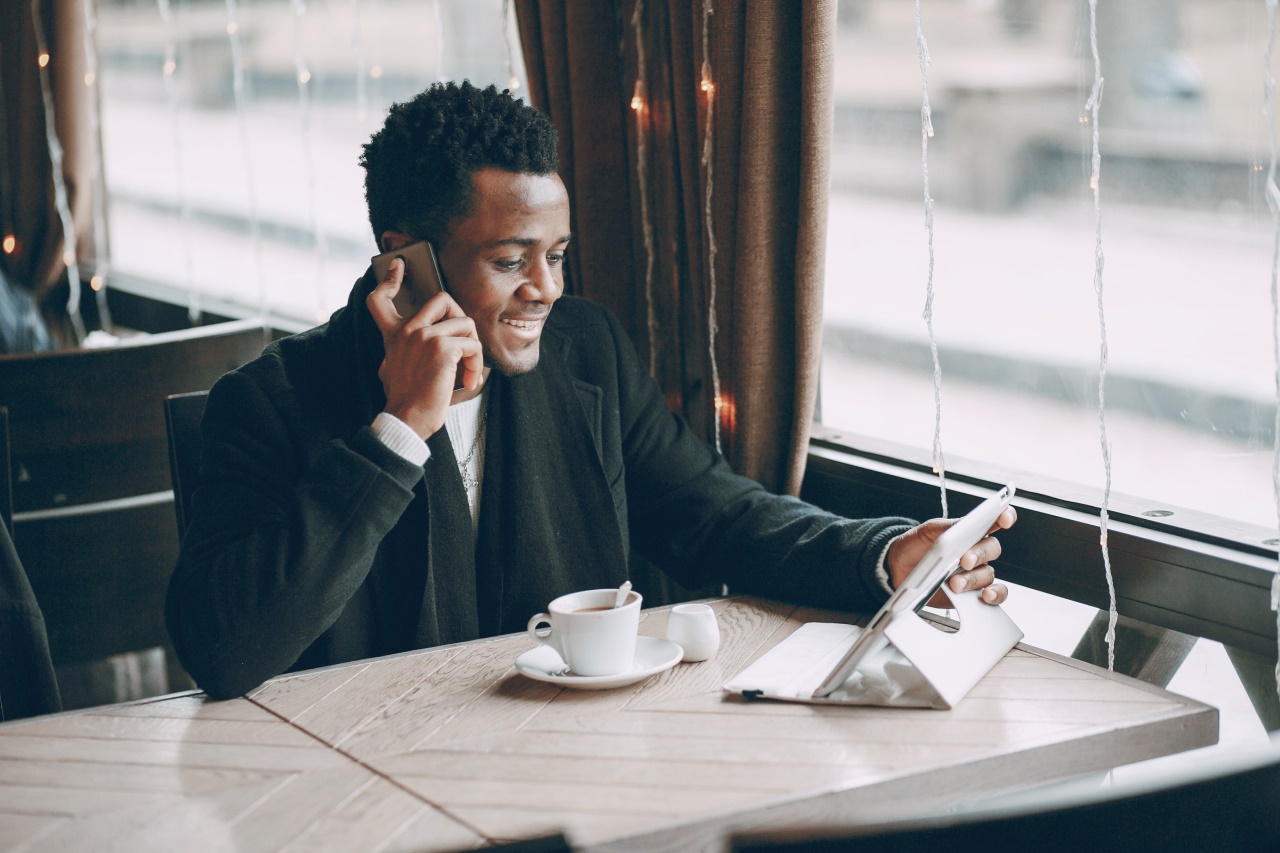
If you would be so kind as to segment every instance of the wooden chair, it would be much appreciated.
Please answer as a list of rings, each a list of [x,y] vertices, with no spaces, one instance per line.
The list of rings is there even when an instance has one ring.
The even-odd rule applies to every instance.
[[[1268,851],[1280,850],[1280,740],[1255,751],[1249,757],[1223,760],[1155,780],[1064,797],[1048,792],[1012,808],[865,827],[842,834],[824,832],[820,829],[735,836],[730,847],[736,853],[817,853],[852,850],[862,853],[932,853],[939,850],[1026,850],[1044,853],[1089,851],[1093,853],[1188,853]]]
[[[199,481],[201,453],[201,436],[200,427],[208,396],[208,391],[197,391],[165,397],[164,408],[168,439],[171,476],[174,494],[174,503],[179,539],[185,534],[190,514],[191,498]]]
[[[258,321],[240,321],[161,335],[112,348],[0,357],[0,405],[8,406],[14,477],[14,540],[45,616],[53,659],[61,677],[79,665],[117,655],[169,645],[163,616],[165,591],[178,549],[163,400],[171,392],[207,389],[225,372],[257,356],[267,337]],[[190,682],[169,656],[168,677],[186,687]],[[75,690],[64,684],[63,699],[68,707],[78,707]]]
[[[13,532],[12,522],[13,502],[10,455],[10,449],[7,407],[0,406],[0,520],[11,539]]]
[[[256,320],[236,322],[149,336],[137,343],[102,349],[0,356],[0,404],[9,408],[16,513],[22,513],[167,491],[171,488],[167,436],[161,407],[165,395],[207,389],[224,373],[258,355],[264,343],[264,331]]]

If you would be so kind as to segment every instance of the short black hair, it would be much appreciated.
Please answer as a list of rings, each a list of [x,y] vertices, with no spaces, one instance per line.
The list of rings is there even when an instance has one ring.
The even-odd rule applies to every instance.
[[[363,148],[360,164],[366,170],[365,187],[370,224],[378,243],[386,230],[397,230],[439,245],[448,239],[451,222],[469,212],[474,190],[472,172],[485,167],[542,175],[555,173],[558,168],[556,133],[547,115],[491,85],[481,90],[466,81],[438,83],[408,101],[392,105],[384,125]]]

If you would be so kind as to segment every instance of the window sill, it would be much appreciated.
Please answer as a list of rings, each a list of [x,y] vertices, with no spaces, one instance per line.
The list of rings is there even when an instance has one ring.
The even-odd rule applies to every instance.
[[[1108,540],[1119,613],[1152,624],[1277,658],[1277,617],[1270,609],[1270,587],[1277,570],[1276,548],[1262,544],[1274,531],[1182,510],[1160,521],[1142,516],[1143,502],[1113,494],[1109,509]],[[968,510],[1008,477],[1017,483],[1019,523],[1000,537],[1004,552],[998,564],[1001,576],[1015,583],[1102,609],[1108,608],[1107,586],[1099,541],[1099,496],[1073,485],[1008,475],[977,464],[959,463],[947,472],[948,500],[952,517]],[[938,480],[920,451],[815,425],[801,497],[837,513],[858,517],[895,513],[924,519],[940,513]]]

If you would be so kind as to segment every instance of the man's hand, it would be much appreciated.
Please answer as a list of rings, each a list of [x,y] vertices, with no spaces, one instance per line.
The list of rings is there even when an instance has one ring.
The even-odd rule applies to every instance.
[[[988,604],[999,604],[1007,598],[1008,588],[995,581],[995,572],[990,563],[1000,556],[1001,550],[1000,542],[989,534],[1001,529],[1009,529],[1016,521],[1016,509],[1007,506],[985,537],[966,552],[959,561],[960,569],[948,581],[952,592],[981,589],[981,599]],[[893,587],[897,588],[947,528],[955,523],[955,519],[934,519],[923,523],[894,541],[886,558],[886,565]],[[929,602],[929,607],[950,608],[951,604],[940,590]]]
[[[385,356],[378,373],[387,398],[386,411],[406,424],[425,440],[442,428],[459,375],[466,390],[478,390],[484,379],[482,348],[473,322],[447,292],[431,297],[410,319],[401,318],[392,301],[400,289],[405,263],[398,258],[392,261],[387,275],[367,297],[366,304],[383,338]]]

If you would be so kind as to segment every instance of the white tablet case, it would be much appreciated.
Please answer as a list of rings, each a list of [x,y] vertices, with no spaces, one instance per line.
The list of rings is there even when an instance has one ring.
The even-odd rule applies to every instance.
[[[884,632],[890,645],[866,658],[843,685],[827,697],[815,698],[813,694],[849,650],[862,629],[842,623],[807,623],[725,685],[723,689],[751,697],[815,703],[945,708],[952,709],[993,666],[1024,637],[1022,632],[1001,607],[982,603],[978,590],[957,594],[943,587],[959,616],[959,631],[942,631],[911,610],[891,619]]]

